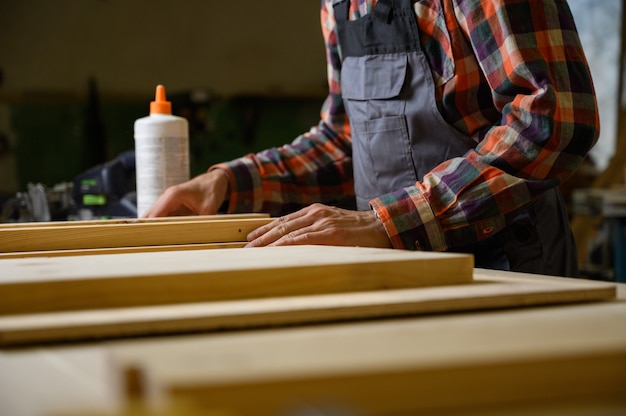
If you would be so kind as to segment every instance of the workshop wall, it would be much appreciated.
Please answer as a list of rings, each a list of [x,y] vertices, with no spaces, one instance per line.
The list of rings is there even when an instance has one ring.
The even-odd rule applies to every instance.
[[[40,182],[49,186],[71,179],[83,170],[133,147],[133,121],[146,115],[157,84],[164,84],[178,114],[192,117],[192,174],[205,169],[209,164],[290,140],[318,120],[320,107],[326,90],[326,71],[319,16],[319,2],[279,0],[270,4],[249,0],[235,2],[138,0],[132,2],[109,0],[62,0],[57,2],[28,0],[0,3],[0,133],[3,137],[0,149],[0,195],[22,190],[28,182]]]
[[[132,122],[145,115],[156,84],[163,83],[181,111],[192,112],[192,149],[202,153],[192,155],[192,174],[205,168],[207,164],[237,156],[240,151],[255,151],[266,145],[283,143],[315,122],[326,88],[326,71],[319,19],[319,1],[276,0],[270,4],[249,0],[225,2],[186,0],[179,2],[160,0],[61,0],[54,2],[43,0],[26,0],[17,2],[0,1],[0,196],[22,190],[28,182],[41,182],[47,185],[69,180],[82,170],[132,147]],[[600,141],[592,152],[597,169],[603,169],[614,150],[617,98],[618,39],[622,0],[570,0],[583,40],[596,83],[603,126]],[[267,124],[278,130],[258,132],[255,123]]]
[[[62,0],[54,2],[43,0],[0,2],[0,66],[4,73],[4,93],[49,90],[77,93],[85,92],[88,77],[94,77],[104,93],[122,95],[151,93],[156,83],[163,83],[172,91],[204,86],[219,95],[262,93],[299,94],[305,92],[317,92],[325,86],[325,67],[319,15],[319,1],[301,1],[279,0],[269,3],[250,0],[224,1],[187,0],[176,2],[164,0]]]

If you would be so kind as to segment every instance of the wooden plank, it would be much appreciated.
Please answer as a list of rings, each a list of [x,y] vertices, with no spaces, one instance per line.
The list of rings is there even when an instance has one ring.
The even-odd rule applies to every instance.
[[[150,407],[142,414],[185,415],[305,414],[310,408],[327,415],[415,414],[499,416],[555,415],[580,416],[625,414],[626,394],[617,402],[608,397],[614,390],[626,387],[624,364],[614,357],[608,369],[590,358],[603,353],[605,360],[625,342],[626,298],[625,292],[620,300],[544,307],[518,308],[353,322],[272,328],[247,331],[224,331],[202,334],[122,339],[86,343],[0,349],[0,415],[14,415],[28,403],[32,414],[137,414],[124,409],[128,402],[118,381],[127,368],[139,369],[143,384],[143,399],[160,407]],[[195,403],[188,400],[194,386],[207,392],[207,399],[221,389],[225,393],[212,403]],[[342,381],[325,394],[319,390],[325,377]],[[474,370],[462,381],[451,369],[472,365]],[[283,412],[265,412],[269,399],[289,408]],[[566,391],[573,385],[570,395],[557,402],[544,396]],[[162,411],[163,406],[177,402],[179,396],[186,406],[168,412]],[[560,359],[571,361],[571,374],[552,363]],[[297,384],[297,390],[280,389],[280,383],[290,380]],[[254,389],[265,385],[265,395],[253,400]],[[231,408],[246,403],[257,407],[246,412]],[[486,373],[480,369],[489,366],[501,369],[500,373]],[[415,375],[413,380],[400,378],[402,369]],[[484,407],[458,405],[483,400]],[[434,372],[432,385],[428,383],[427,368]],[[352,389],[354,396],[348,401],[346,389]],[[362,381],[352,384],[350,378],[356,379],[363,374]],[[381,407],[374,409],[368,406],[373,400]],[[529,367],[523,364],[531,360],[535,363]],[[547,360],[545,368],[536,363]],[[387,373],[387,378],[373,376]],[[555,386],[546,385],[546,378]]]
[[[149,218],[135,218],[113,219],[70,221],[31,222],[4,223],[0,223],[0,230],[5,229],[12,229],[38,227],[59,227],[70,225],[78,226],[122,224],[174,222],[204,221],[213,220],[240,219],[269,218],[269,214],[261,213],[243,213],[241,214],[228,214],[206,215],[180,216]]]
[[[415,252],[387,249],[319,246],[292,246],[234,249],[199,250],[42,258],[7,259],[0,262],[0,315],[95,308],[105,308],[297,295],[415,287],[472,282],[473,256],[462,254]]]
[[[14,252],[121,247],[227,242],[245,242],[247,233],[273,220],[269,218],[239,218],[237,219],[219,219],[184,221],[160,221],[83,224],[68,222],[61,225],[18,227],[7,227],[0,230],[0,252]]]
[[[368,369],[344,374],[332,372],[321,374],[310,373],[296,378],[261,380],[252,379],[241,383],[201,383],[155,381],[147,382],[157,386],[171,402],[191,403],[195,408],[236,415],[257,414],[274,415],[289,414],[294,407],[303,412],[314,409],[321,414],[329,414],[338,407],[346,415],[407,415],[426,414],[449,415],[549,415],[560,414],[545,410],[556,404],[572,403],[561,416],[605,414],[620,415],[626,413],[626,351],[609,352],[598,350],[589,355],[557,357],[552,356],[507,362],[477,363],[464,366],[448,366]],[[585,412],[572,412],[578,405],[588,406]],[[212,369],[202,366],[208,375]],[[523,411],[511,413],[510,408]],[[609,410],[606,414],[597,409]]]
[[[226,248],[241,248],[245,246],[247,242],[230,242],[228,243],[212,243],[190,244],[167,245],[151,246],[125,247],[87,249],[61,250],[35,251],[0,253],[0,259],[42,257],[78,256],[85,255],[110,254],[117,254],[147,252],[172,251],[183,250],[196,250]]]
[[[148,381],[147,385],[165,393],[168,400],[180,399],[201,409],[218,409],[227,414],[297,414],[311,408],[323,414],[357,414],[361,415],[396,414],[496,415],[505,414],[548,414],[552,402],[570,402],[575,409],[579,403],[609,403],[620,397],[617,414],[622,414],[626,404],[626,304],[623,298],[617,301],[507,310],[364,322],[218,334],[121,341],[108,343],[112,361],[122,368],[132,367],[141,371]],[[525,407],[529,402],[538,404],[534,412]],[[587,408],[587,414],[603,414],[595,410]]]
[[[607,283],[570,279],[549,280],[514,274],[502,277],[483,271],[476,271],[473,282],[459,285],[337,294],[213,302],[145,307],[24,315],[0,316],[0,345],[8,345],[44,342],[93,339],[111,337],[236,329],[363,319],[384,318],[450,312],[597,301],[615,298],[615,286]]]

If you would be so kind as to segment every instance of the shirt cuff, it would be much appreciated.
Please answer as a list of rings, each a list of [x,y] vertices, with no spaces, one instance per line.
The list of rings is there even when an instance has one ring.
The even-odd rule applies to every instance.
[[[428,201],[418,187],[408,187],[373,199],[369,202],[371,207],[381,221],[394,247],[398,249],[433,251],[444,251],[448,248],[443,234]]]
[[[229,199],[228,208],[226,213],[241,213],[260,212],[262,206],[261,181],[255,163],[250,159],[244,157],[232,161],[218,164],[211,166],[208,171],[219,169],[223,170],[227,174],[229,182]]]

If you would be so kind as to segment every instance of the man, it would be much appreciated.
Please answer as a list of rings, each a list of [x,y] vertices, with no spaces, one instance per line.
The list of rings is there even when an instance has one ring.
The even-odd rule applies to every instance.
[[[371,246],[416,250],[473,252],[477,267],[569,276],[578,274],[575,247],[558,185],[575,171],[599,136],[599,120],[590,73],[566,0],[323,0],[321,7],[322,27],[327,53],[330,94],[323,105],[320,124],[296,139],[293,143],[211,167],[207,173],[166,191],[147,215],[212,214],[228,199],[228,212],[269,212],[273,215],[290,213],[248,235],[249,245],[318,244]],[[356,198],[357,211],[341,208],[348,198]]]

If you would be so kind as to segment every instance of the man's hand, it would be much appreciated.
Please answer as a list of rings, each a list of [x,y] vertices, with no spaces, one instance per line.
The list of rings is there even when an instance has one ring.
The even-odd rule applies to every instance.
[[[223,170],[215,169],[215,170],[202,174],[186,182],[168,188],[148,211],[143,216],[147,218],[170,216],[191,215],[204,215],[215,214],[224,201],[228,191],[228,176]]]
[[[247,247],[273,246],[284,245],[331,245],[391,248],[392,246],[382,224],[375,216],[373,211],[354,211],[318,204],[314,204],[294,213],[281,217],[270,223],[257,229],[249,234]]]

